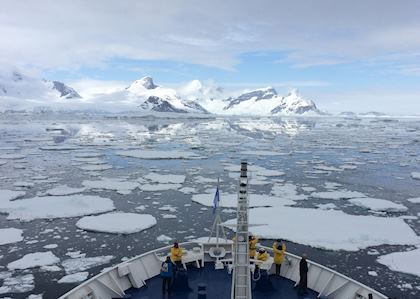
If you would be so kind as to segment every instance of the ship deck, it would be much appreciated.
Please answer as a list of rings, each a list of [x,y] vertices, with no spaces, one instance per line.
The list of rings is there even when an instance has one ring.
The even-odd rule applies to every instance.
[[[200,269],[194,268],[188,268],[187,274],[189,289],[181,287],[185,282],[186,278],[176,278],[174,282],[173,289],[171,295],[166,294],[162,294],[162,279],[158,276],[150,279],[146,281],[147,286],[139,289],[131,289],[126,291],[126,294],[130,294],[132,299],[153,299],[160,298],[183,299],[198,299],[198,286],[205,283],[207,295],[206,299],[230,299],[231,293],[231,277],[226,270],[214,270],[214,263],[206,263],[205,267]],[[294,282],[283,277],[279,278],[272,275],[267,278],[263,276],[259,282],[252,282],[252,290],[253,299],[274,299],[283,298],[292,299],[296,298],[305,299],[317,298],[317,293],[308,289],[308,293],[304,295],[299,295],[297,291],[294,287]]]

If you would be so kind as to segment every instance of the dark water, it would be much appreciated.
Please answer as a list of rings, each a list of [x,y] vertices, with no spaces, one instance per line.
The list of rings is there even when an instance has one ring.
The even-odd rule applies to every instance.
[[[97,180],[99,175],[105,177],[126,177],[130,182],[153,171],[187,175],[183,187],[194,187],[197,193],[204,193],[207,188],[215,189],[215,184],[196,180],[198,176],[213,179],[220,177],[222,191],[236,193],[236,183],[224,169],[224,163],[238,164],[245,158],[252,164],[285,172],[281,179],[299,186],[309,185],[323,192],[325,181],[339,183],[344,189],[362,192],[372,197],[391,200],[408,206],[408,212],[379,215],[384,217],[415,216],[420,212],[420,205],[407,202],[407,198],[420,197],[420,181],[411,178],[409,173],[420,170],[420,121],[411,119],[390,120],[370,119],[215,118],[201,119],[171,119],[88,116],[82,115],[4,116],[0,117],[0,154],[17,153],[25,155],[24,160],[8,160],[7,164],[0,166],[0,189],[24,190],[26,199],[60,184],[80,188],[82,180]],[[157,241],[156,237],[163,234],[181,240],[207,235],[213,220],[211,210],[191,201],[191,195],[174,190],[153,192],[146,192],[136,189],[131,194],[121,195],[114,191],[86,191],[82,194],[98,195],[112,199],[118,211],[136,212],[135,206],[147,205],[145,212],[157,218],[157,225],[144,231],[128,235],[88,232],[77,229],[75,223],[81,218],[39,219],[28,222],[6,219],[7,214],[0,214],[0,226],[24,229],[22,242],[0,246],[0,273],[8,271],[7,264],[20,258],[25,254],[50,250],[63,261],[68,251],[80,251],[88,257],[111,255],[115,257],[111,263],[88,269],[91,277],[103,268],[119,262],[125,257],[131,257],[165,244]],[[420,277],[392,271],[375,261],[378,255],[368,255],[368,251],[376,249],[380,255],[414,248],[414,246],[397,246],[383,245],[354,252],[325,250],[288,242],[288,251],[298,254],[305,252],[314,260],[366,284],[392,297],[405,298],[420,298]],[[32,273],[35,277],[35,289],[26,293],[3,294],[15,298],[25,298],[30,294],[43,294],[43,298],[55,298],[72,288],[76,284],[58,284],[57,280],[65,275],[65,271],[47,272],[34,268],[14,271],[13,275]],[[201,159],[146,160],[115,155],[117,149],[146,149],[193,151]],[[102,153],[101,159],[114,168],[100,172],[89,172],[80,170],[73,159],[77,153],[87,150]],[[350,205],[344,201],[334,201],[338,208],[349,214],[365,215],[372,214],[368,210]],[[312,173],[314,165],[319,164],[338,167],[347,163],[358,167],[350,170]],[[19,188],[12,185],[17,181],[30,181],[37,175],[48,176],[47,180],[39,182],[30,188]],[[158,209],[167,204],[177,208],[176,219],[166,219],[161,215],[168,212]],[[296,202],[298,207],[315,207],[318,203],[332,202],[318,198]],[[254,150],[286,153],[280,156],[245,155],[241,152]],[[77,147],[77,149],[54,151],[39,149],[48,144]],[[269,194],[272,184],[268,177],[269,185],[251,186],[251,192]],[[404,221],[419,235],[420,225],[418,219]],[[236,215],[229,213],[221,213],[223,220],[232,219]],[[55,249],[43,249],[44,244],[59,244]],[[368,276],[367,271],[377,271],[378,277]],[[271,240],[263,241],[264,245],[271,245]],[[410,283],[413,289],[401,286]]]

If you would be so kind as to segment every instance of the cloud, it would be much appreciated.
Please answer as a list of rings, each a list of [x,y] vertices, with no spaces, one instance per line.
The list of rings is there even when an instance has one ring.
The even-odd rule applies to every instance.
[[[32,66],[44,69],[76,69],[82,66],[99,66],[111,58],[122,57],[132,59],[164,59],[216,67],[232,71],[238,63],[241,53],[260,51],[276,51],[288,53],[286,60],[297,67],[301,67],[365,60],[391,53],[407,54],[419,51],[420,41],[417,37],[420,33],[420,2],[413,0],[401,2],[388,0],[348,1],[325,0],[321,1],[225,1],[219,0],[198,2],[191,0],[167,1],[90,1],[74,0],[70,1],[38,0],[20,1],[4,0],[0,12],[0,34],[3,40],[0,47],[0,63],[15,62],[23,66]],[[414,64],[418,67],[420,63],[417,58]]]

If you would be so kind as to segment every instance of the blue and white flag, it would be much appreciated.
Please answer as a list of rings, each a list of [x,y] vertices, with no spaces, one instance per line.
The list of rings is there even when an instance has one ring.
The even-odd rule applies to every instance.
[[[213,214],[215,213],[217,208],[219,204],[220,199],[219,190],[219,183],[217,186],[216,192],[214,197],[213,206]]]

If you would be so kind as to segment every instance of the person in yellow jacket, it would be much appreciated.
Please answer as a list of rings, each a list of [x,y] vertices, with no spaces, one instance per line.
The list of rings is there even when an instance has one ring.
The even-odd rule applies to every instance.
[[[280,274],[281,266],[285,258],[286,246],[285,242],[281,240],[278,240],[273,243],[272,247],[274,255],[274,262],[276,266],[276,276],[280,276]]]
[[[173,246],[172,248],[171,246],[171,261],[179,267],[181,266],[182,262],[182,257],[183,253],[182,248],[181,249],[176,241]]]
[[[269,256],[269,255],[266,251],[265,249],[261,248],[258,253],[257,258],[257,260],[262,261],[264,262],[268,260]]]
[[[249,254],[250,258],[255,258],[256,252],[256,245],[258,242],[258,238],[255,236],[251,236],[253,235],[249,236]]]

